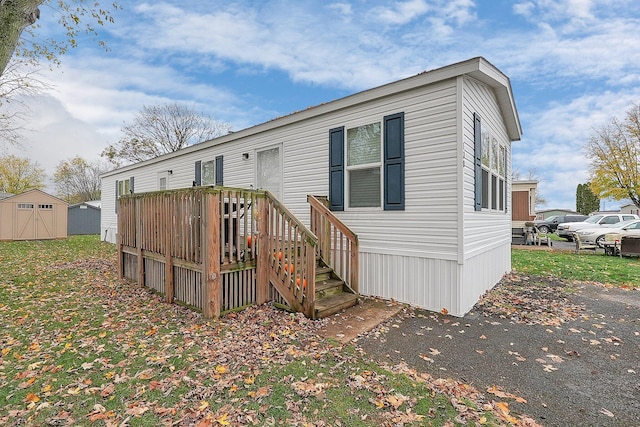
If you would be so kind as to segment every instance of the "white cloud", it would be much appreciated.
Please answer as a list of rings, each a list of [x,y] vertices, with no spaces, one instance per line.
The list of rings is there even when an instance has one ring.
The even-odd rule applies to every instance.
[[[329,9],[333,9],[337,11],[337,12],[345,17],[350,18],[353,14],[353,12],[351,4],[347,3],[334,3],[327,6]]]
[[[429,5],[423,0],[408,0],[401,2],[396,2],[390,7],[379,7],[372,10],[371,16],[382,23],[398,25],[403,25],[427,13],[430,9]]]
[[[513,10],[515,14],[520,15],[526,16],[530,15],[533,11],[535,7],[535,4],[529,1],[527,2],[517,3],[513,5]]]

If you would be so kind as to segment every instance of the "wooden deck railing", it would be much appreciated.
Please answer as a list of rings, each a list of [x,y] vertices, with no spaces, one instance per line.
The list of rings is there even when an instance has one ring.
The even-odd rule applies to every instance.
[[[199,187],[188,189],[136,194],[121,197],[119,201],[118,226],[119,275],[135,281],[165,295],[166,302],[178,301],[201,310],[206,317],[218,317],[221,313],[255,303],[261,304],[275,297],[280,298],[292,309],[313,317],[315,308],[315,257],[318,239],[283,206],[267,192],[216,187]]]
[[[256,243],[258,234],[256,212],[262,202],[266,210],[266,196],[264,192],[225,188],[200,188],[138,194],[122,197],[119,202],[118,224],[119,274],[164,294],[167,302],[177,301],[198,308],[208,317],[217,317],[223,312],[255,303],[266,303],[268,296],[268,282],[258,280],[256,273],[257,258]]]
[[[311,318],[315,317],[315,270],[316,262],[315,257],[318,241],[317,237],[280,203],[267,192],[267,212],[261,210],[259,214],[260,231],[266,230],[267,250],[264,254],[260,248],[260,257],[264,256],[269,266],[269,279],[291,309],[304,312],[306,316]],[[260,242],[262,248],[262,240]]]
[[[317,255],[323,259],[327,265],[333,268],[337,275],[343,279],[346,285],[352,289],[355,293],[359,293],[359,245],[357,235],[343,223],[316,197],[309,195],[307,199],[311,210],[311,230],[318,238]]]

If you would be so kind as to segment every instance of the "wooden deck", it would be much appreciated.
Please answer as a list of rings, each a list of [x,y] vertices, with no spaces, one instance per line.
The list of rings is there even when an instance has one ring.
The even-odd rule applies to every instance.
[[[267,192],[217,187],[198,187],[189,189],[137,194],[122,197],[119,202],[118,228],[119,268],[120,276],[148,287],[164,295],[167,303],[180,302],[203,312],[206,317],[218,317],[223,313],[253,304],[261,304],[271,300],[294,311],[300,311],[312,318],[327,316],[357,302],[357,238],[315,198],[310,197],[312,224],[320,239]]]

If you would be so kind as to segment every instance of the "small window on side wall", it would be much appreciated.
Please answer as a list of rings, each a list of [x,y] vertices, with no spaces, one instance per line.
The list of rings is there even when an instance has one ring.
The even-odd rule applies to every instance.
[[[475,162],[475,211],[486,210],[497,212],[499,211],[506,212],[506,193],[507,153],[506,149],[490,131],[482,129],[480,116],[474,112],[474,140]]]

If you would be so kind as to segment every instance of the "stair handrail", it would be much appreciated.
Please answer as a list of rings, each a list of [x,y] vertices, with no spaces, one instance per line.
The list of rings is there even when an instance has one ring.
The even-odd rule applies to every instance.
[[[270,192],[266,191],[266,211],[261,209],[259,216],[267,215],[267,218],[258,219],[268,229],[260,230],[266,234],[269,272],[269,280],[284,299],[292,310],[304,312],[307,317],[315,318],[315,257],[318,240],[317,236],[280,202]]]
[[[359,293],[359,244],[357,235],[315,196],[309,194],[306,199],[310,205],[311,229],[318,239],[318,244],[316,248],[316,254],[344,280],[346,285],[356,293]]]

